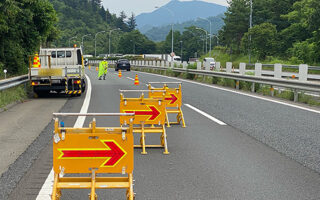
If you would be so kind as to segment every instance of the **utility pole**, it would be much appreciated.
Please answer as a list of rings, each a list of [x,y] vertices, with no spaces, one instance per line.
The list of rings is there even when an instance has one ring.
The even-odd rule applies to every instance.
[[[253,8],[253,4],[252,0],[250,0],[250,27],[249,31],[252,27],[252,18]],[[251,44],[252,38],[251,34],[249,34],[249,64],[251,64]]]
[[[182,45],[183,41],[180,41],[181,49],[181,55],[180,53],[181,59],[181,63],[182,61]]]
[[[209,58],[210,57],[213,55],[211,54],[212,48],[212,41],[211,43],[212,39],[212,34],[211,25],[211,21],[207,19],[199,17],[198,19],[201,19],[209,22],[209,27],[210,31],[209,29],[210,35],[210,49],[209,56],[210,54]]]

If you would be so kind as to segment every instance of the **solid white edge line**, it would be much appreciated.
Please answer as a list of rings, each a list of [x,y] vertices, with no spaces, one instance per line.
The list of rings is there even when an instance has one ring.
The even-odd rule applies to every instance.
[[[219,124],[220,125],[227,125],[227,124],[206,113],[203,111],[202,111],[195,107],[190,105],[191,104],[183,104],[186,106],[202,115],[215,122]]]
[[[280,104],[303,110],[315,113],[320,114],[320,111],[296,105],[279,101],[262,97],[261,96],[257,96],[245,93],[232,90],[224,88],[217,87],[212,85],[209,85],[192,81],[187,80],[178,78],[165,76],[156,74],[149,73],[143,72],[138,72],[141,73],[158,76],[161,77],[165,77],[170,79],[177,80],[184,82],[190,83],[203,86],[212,88],[220,90],[229,92],[246,96],[262,100]]]
[[[54,179],[54,173],[52,168],[49,174],[41,188],[37,196],[36,200],[51,200],[51,197]],[[91,94],[92,88],[90,78],[86,75],[85,75],[87,79],[87,91],[83,104],[81,108],[80,113],[87,113],[89,106],[91,98]],[[74,125],[74,128],[82,128],[85,121],[85,116],[79,116],[76,121]]]
[[[134,80],[134,79],[130,77],[126,77],[127,79],[135,81]]]

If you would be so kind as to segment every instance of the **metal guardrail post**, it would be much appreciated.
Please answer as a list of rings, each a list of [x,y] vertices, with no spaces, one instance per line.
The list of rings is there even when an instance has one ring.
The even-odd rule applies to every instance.
[[[280,64],[275,64],[274,67],[274,78],[282,78],[282,65]]]
[[[226,65],[226,71],[227,73],[231,73],[232,71],[232,62],[227,62]]]
[[[299,98],[298,94],[298,90],[296,89],[294,89],[294,102],[298,102],[298,96]]]
[[[256,63],[255,66],[255,76],[261,77],[262,75],[262,64],[260,63]]]
[[[299,81],[307,81],[308,71],[308,65],[302,64],[300,65],[299,66]]]
[[[241,75],[245,75],[246,67],[246,63],[240,63],[239,68],[239,72]]]
[[[215,66],[217,71],[220,71],[221,69],[221,63],[220,62],[216,62],[216,66]]]

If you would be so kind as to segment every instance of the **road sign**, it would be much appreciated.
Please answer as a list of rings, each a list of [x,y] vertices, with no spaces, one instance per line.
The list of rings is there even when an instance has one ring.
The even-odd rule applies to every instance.
[[[54,185],[52,195],[52,199],[59,199],[61,195],[61,189],[91,189],[90,199],[95,200],[96,196],[95,189],[105,189],[118,188],[127,189],[127,198],[133,200],[133,178],[132,174],[134,166],[133,122],[134,115],[130,114],[125,114],[132,119],[128,121],[130,127],[96,127],[96,123],[95,119],[91,122],[89,127],[85,128],[67,128],[59,126],[59,121],[56,117],[55,124],[53,147],[53,167],[55,175]],[[106,177],[102,176],[96,177],[97,174],[128,174],[128,177]],[[65,174],[91,174],[91,177],[79,176],[81,177],[61,177]],[[108,114],[118,116],[124,114]],[[73,116],[76,114],[72,113],[69,115]],[[59,115],[66,116],[61,114]]]
[[[123,113],[135,113],[135,117],[133,123],[136,124],[141,124],[142,121],[144,124],[163,125],[165,122],[165,104],[162,96],[162,99],[158,98],[160,99],[144,98],[143,96],[139,98],[124,98],[123,94],[121,94],[120,99],[120,112]],[[130,118],[131,117],[125,116],[121,116],[120,119],[120,123],[122,124],[126,124]]]
[[[143,92],[140,98],[125,98],[122,93],[120,95],[120,113],[134,113],[135,115],[133,122],[134,125],[139,125],[139,127],[135,127],[133,130],[134,133],[140,133],[141,135],[140,141],[140,145],[134,145],[134,147],[142,147],[142,154],[147,154],[146,147],[164,147],[164,154],[169,154],[167,144],[167,137],[165,128],[166,116],[165,110],[166,108],[163,91],[162,92],[162,96],[160,99],[160,95],[157,99],[149,98],[144,98]],[[161,133],[160,141],[161,145],[146,145],[145,140],[145,133]],[[130,119],[128,116],[120,116],[120,122],[121,126],[126,125]],[[138,90],[130,91],[120,91],[123,92],[141,92]],[[145,125],[152,125],[146,127]]]
[[[185,123],[183,113],[181,108],[182,106],[182,88],[181,83],[175,82],[150,82],[148,85],[148,89],[150,90],[149,95],[150,98],[159,99],[157,98],[162,98],[163,94],[163,92],[159,92],[165,90],[165,99],[164,97],[166,104],[166,116],[167,126],[170,127],[170,124],[180,124],[182,121],[182,127],[185,127]],[[168,114],[177,114],[177,122],[169,122]],[[156,88],[151,86],[151,84],[164,84],[162,88]],[[178,88],[170,88],[169,89],[168,84],[178,84]]]
[[[165,90],[166,91],[165,95],[166,107],[175,108],[181,107],[182,105],[182,96],[181,85],[180,83],[178,88],[169,88],[165,83],[164,87],[160,88],[155,88],[150,85],[149,83],[148,88],[150,90],[149,95],[150,98],[156,98],[154,99],[160,98],[163,96],[163,92],[156,92]]]

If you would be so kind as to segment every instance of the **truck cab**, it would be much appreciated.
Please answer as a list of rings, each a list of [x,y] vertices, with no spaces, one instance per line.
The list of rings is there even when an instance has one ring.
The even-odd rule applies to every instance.
[[[81,48],[75,48],[41,48],[39,54],[34,55],[29,57],[29,75],[30,83],[33,88],[34,93],[40,95],[51,92],[64,93],[69,95],[80,96],[85,90],[85,77],[83,61],[82,52]]]

